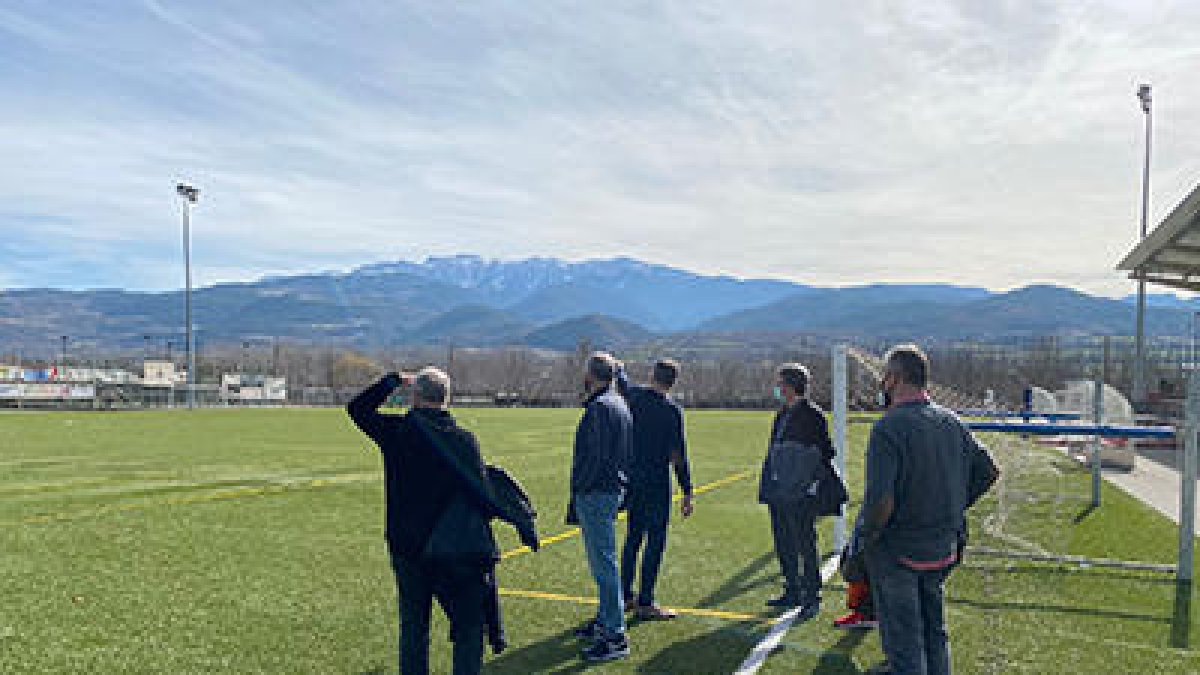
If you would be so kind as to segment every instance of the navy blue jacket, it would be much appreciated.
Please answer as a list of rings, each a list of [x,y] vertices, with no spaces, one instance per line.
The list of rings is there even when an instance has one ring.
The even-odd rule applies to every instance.
[[[629,478],[632,489],[653,490],[670,492],[670,466],[674,460],[675,475],[683,494],[691,494],[693,489],[687,452],[682,409],[676,402],[653,388],[630,384],[623,369],[618,372],[617,382],[618,391],[625,397],[633,418],[632,453],[629,465]]]
[[[584,403],[584,413],[577,428],[574,445],[571,479],[571,490],[572,494],[606,493],[610,494],[622,492],[628,482],[627,473],[633,422],[631,414],[625,401],[612,386],[591,395]]]

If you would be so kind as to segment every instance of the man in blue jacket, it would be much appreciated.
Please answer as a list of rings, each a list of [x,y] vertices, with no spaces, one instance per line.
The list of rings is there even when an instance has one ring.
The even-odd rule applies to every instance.
[[[615,522],[627,482],[625,470],[630,451],[632,418],[625,401],[612,386],[618,365],[611,355],[597,352],[587,360],[584,385],[587,393],[583,415],[576,431],[571,476],[571,500],[581,528],[589,566],[597,586],[599,605],[596,618],[575,631],[579,637],[592,640],[582,654],[587,661],[598,662],[623,658],[629,654],[629,644],[625,632],[624,611],[616,553]]]
[[[617,388],[626,399],[633,417],[632,454],[629,469],[630,487],[627,499],[628,527],[621,563],[623,596],[627,605],[632,605],[635,616],[641,619],[673,619],[677,613],[656,604],[654,591],[666,543],[670,515],[671,493],[670,470],[672,466],[682,492],[681,513],[686,519],[693,511],[693,490],[687,453],[682,408],[667,395],[678,377],[679,364],[670,358],[655,362],[649,387],[629,384],[623,367],[617,371]],[[645,546],[640,573],[639,594],[634,596],[633,587],[638,555],[644,541]]]

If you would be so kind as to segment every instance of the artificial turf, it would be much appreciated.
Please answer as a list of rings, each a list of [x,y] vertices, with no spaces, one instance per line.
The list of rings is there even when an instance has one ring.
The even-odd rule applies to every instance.
[[[382,539],[382,493],[379,456],[339,410],[216,410],[107,413],[13,413],[0,416],[0,673],[126,672],[394,673],[397,626],[394,588]],[[1163,575],[972,557],[951,577],[947,604],[957,672],[1194,672],[1200,670],[1199,630],[1177,612],[1176,586]],[[663,604],[693,611],[674,621],[631,625],[632,657],[594,669],[605,672],[732,673],[768,628],[764,600],[780,588],[765,510],[755,503],[756,469],[766,446],[767,413],[703,411],[686,416],[696,485],[719,484],[699,497],[692,519],[674,518],[658,595]],[[1176,530],[1171,523],[1118,490],[1106,488],[1101,509],[1087,511],[1088,475],[1053,452],[1012,437],[987,437],[1005,471],[1005,483],[979,505],[973,519],[974,542],[995,546],[1034,546],[1043,551],[1172,563]],[[564,536],[535,553],[521,553],[514,534],[498,524],[501,547],[512,553],[499,569],[510,648],[486,661],[487,673],[576,672],[585,669],[569,630],[592,613],[594,592],[578,536]],[[486,458],[504,466],[522,481],[535,500],[544,537],[571,531],[563,522],[575,410],[459,409],[458,419],[480,436]],[[820,618],[792,628],[762,672],[854,673],[882,658],[876,634],[839,632],[828,625],[845,600],[837,576],[828,585]],[[864,425],[852,425],[847,476],[854,496],[861,488]],[[449,672],[445,622],[434,623],[432,654],[434,672]],[[829,545],[830,522],[822,525],[822,547]]]

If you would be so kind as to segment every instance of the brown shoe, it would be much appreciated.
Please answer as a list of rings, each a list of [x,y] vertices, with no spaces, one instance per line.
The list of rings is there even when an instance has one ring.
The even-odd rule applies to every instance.
[[[642,620],[669,620],[677,617],[677,613],[671,609],[663,607],[657,604],[639,605],[634,611],[635,617]]]

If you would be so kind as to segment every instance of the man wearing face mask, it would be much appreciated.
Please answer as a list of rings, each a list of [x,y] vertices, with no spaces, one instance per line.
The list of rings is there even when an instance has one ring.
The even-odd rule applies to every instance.
[[[582,533],[589,566],[597,587],[598,607],[597,617],[576,630],[576,635],[592,642],[582,653],[586,661],[599,662],[622,658],[629,654],[629,644],[625,633],[624,612],[616,549],[615,523],[621,500],[627,485],[626,467],[629,460],[633,421],[627,404],[612,385],[619,363],[608,353],[595,353],[586,362],[584,385],[587,395],[575,438],[571,478],[571,499]]]
[[[950,657],[944,615],[944,581],[959,560],[966,538],[965,511],[993,485],[999,473],[989,453],[974,437],[966,426],[950,411],[930,401],[928,390],[929,361],[916,345],[900,345],[888,352],[879,394],[888,409],[872,429],[867,450],[865,487],[858,531],[862,545],[888,669],[874,672],[911,673],[938,675],[950,673]]]
[[[799,363],[785,363],[777,369],[774,395],[782,406],[773,421],[770,445],[763,465],[758,501],[768,506],[776,552],[785,584],[783,594],[768,601],[768,605],[779,607],[802,607],[798,620],[812,619],[820,612],[820,581],[815,524],[818,514],[817,488],[822,475],[833,475],[832,461],[835,455],[824,412],[806,397],[809,378],[808,369]]]

